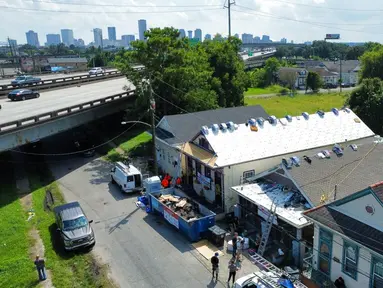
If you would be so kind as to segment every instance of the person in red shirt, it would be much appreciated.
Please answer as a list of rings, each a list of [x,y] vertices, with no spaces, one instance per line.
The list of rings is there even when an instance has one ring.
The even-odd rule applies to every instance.
[[[169,186],[169,182],[166,178],[166,176],[162,181],[161,183],[164,188],[167,188]]]
[[[180,186],[182,181],[181,182],[181,178],[179,176],[176,180],[176,185]]]

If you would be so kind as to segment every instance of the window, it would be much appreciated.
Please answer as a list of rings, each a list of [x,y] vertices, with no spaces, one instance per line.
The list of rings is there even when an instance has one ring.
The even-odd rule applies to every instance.
[[[163,148],[162,151],[163,160],[166,160],[165,150]]]
[[[245,179],[255,176],[255,170],[251,170],[243,172],[243,178]]]
[[[357,246],[350,243],[344,241],[343,248],[343,272],[351,277],[356,280],[357,278],[357,274],[358,254],[358,248]]]
[[[209,143],[205,138],[201,137],[200,139],[199,137],[199,146],[200,146],[206,149],[209,149]]]
[[[318,256],[319,270],[325,274],[330,275],[331,264],[332,252],[332,234],[322,229],[320,229],[319,250]]]
[[[211,170],[207,167],[205,165],[205,170],[204,168],[205,172],[205,176],[211,179]]]
[[[127,182],[133,182],[134,181],[134,177],[132,176],[127,176]]]
[[[373,288],[379,288],[383,287],[383,260],[380,260],[376,258],[373,258],[372,265],[372,270],[371,275],[372,273],[371,286]]]

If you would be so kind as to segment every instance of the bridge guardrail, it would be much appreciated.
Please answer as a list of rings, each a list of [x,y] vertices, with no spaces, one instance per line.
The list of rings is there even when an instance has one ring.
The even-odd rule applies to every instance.
[[[132,90],[120,93],[97,99],[79,104],[40,114],[29,117],[0,124],[0,135],[16,130],[17,130],[31,126],[36,125],[36,123],[41,123],[51,121],[55,119],[82,112],[85,110],[91,109],[99,106],[103,104],[111,102],[125,98],[131,97],[135,95],[135,90]]]
[[[31,84],[22,86],[28,88],[36,88],[41,90],[46,89],[62,86],[71,85],[83,82],[97,81],[99,80],[123,76],[120,71],[109,71],[102,74],[96,75],[87,75],[87,74],[71,76],[61,77],[63,78],[57,78],[42,80],[36,84]],[[17,88],[13,86],[9,84],[7,85],[0,85],[0,95],[4,95]]]

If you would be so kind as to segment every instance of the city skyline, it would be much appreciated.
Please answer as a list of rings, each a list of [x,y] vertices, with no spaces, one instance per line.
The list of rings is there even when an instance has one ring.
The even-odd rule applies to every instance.
[[[222,9],[222,1],[214,0],[207,2],[200,0],[196,0],[191,4],[185,0],[179,0],[175,2],[160,0],[137,7],[138,2],[131,0],[126,2],[125,7],[120,7],[114,2],[117,7],[99,7],[93,5],[108,5],[108,1],[101,1],[94,4],[88,0],[81,1],[73,0],[69,3],[77,3],[77,5],[66,5],[63,0],[58,3],[3,0],[5,7],[11,7],[2,11],[3,23],[9,23],[6,29],[0,30],[0,41],[6,41],[7,37],[17,40],[20,44],[25,42],[25,31],[32,30],[39,34],[41,45],[46,34],[56,34],[64,27],[73,30],[75,38],[82,38],[87,43],[93,41],[92,29],[99,27],[104,30],[104,38],[106,38],[107,27],[115,27],[117,32],[116,38],[120,39],[121,35],[134,35],[138,38],[138,29],[137,24],[139,19],[146,19],[148,28],[170,26],[187,31],[199,28],[203,31],[203,35],[209,34],[213,36],[217,33],[227,36],[227,9]],[[355,0],[346,1],[320,0],[303,0],[299,5],[291,0],[282,1],[272,0],[239,0],[232,8],[232,35],[247,33],[260,36],[265,35],[270,35],[272,40],[278,40],[285,38],[300,42],[322,40],[326,33],[340,33],[343,42],[383,41],[380,24],[379,10],[383,10],[383,3],[370,0],[366,0],[362,3]],[[158,7],[162,5],[168,5],[168,7]],[[328,8],[334,7],[341,10]]]

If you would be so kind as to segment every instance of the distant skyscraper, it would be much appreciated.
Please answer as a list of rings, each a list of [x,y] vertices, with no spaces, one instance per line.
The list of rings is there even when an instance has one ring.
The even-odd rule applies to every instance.
[[[135,41],[135,36],[133,35],[122,35],[121,38],[122,41],[122,45],[126,47],[130,46],[131,42]]]
[[[242,35],[242,42],[245,44],[252,43],[253,41],[253,36],[254,35],[245,33],[243,34]]]
[[[283,43],[287,43],[287,39],[286,38],[282,38],[280,42]]]
[[[75,39],[74,41],[74,45],[77,47],[84,47],[85,45],[85,43],[83,39],[79,38],[80,39]]]
[[[93,30],[94,38],[94,45],[97,47],[103,47],[103,40],[102,29],[98,28],[94,28]]]
[[[108,39],[111,41],[115,41],[117,40],[116,35],[116,28],[114,27],[108,27]]]
[[[255,36],[257,37],[254,37],[254,41],[252,42],[257,43],[261,43],[261,38],[259,36]]]
[[[199,40],[197,41],[202,41],[202,30],[198,28],[197,28],[194,33],[194,38],[197,39]]]
[[[40,45],[39,46],[38,34],[35,32],[31,30],[30,29],[27,33],[26,31],[27,44],[28,44],[32,46],[39,47]]]
[[[62,41],[65,45],[69,47],[69,46],[74,44],[74,39],[73,30],[69,29],[61,29],[61,35]]]
[[[54,45],[59,45],[61,42],[60,34],[47,34],[46,37],[47,41],[46,44],[47,46]]]
[[[271,42],[270,38],[271,37],[267,35],[263,35],[262,37],[262,41],[261,39],[262,43],[270,43]]]
[[[193,38],[193,31],[192,30],[188,30],[188,38],[191,38],[189,39]]]
[[[139,40],[145,40],[144,32],[148,29],[147,28],[146,20],[142,19],[138,20],[139,36]]]
[[[236,33],[234,36],[234,37],[239,39],[239,34]]]
[[[180,33],[179,37],[182,38],[186,37],[186,34],[184,29],[180,29],[179,32]]]
[[[8,37],[8,44],[10,48],[11,52],[11,54],[12,56],[17,55],[18,55],[17,41],[13,39],[9,39]]]
[[[211,40],[212,38],[211,34],[206,34],[205,36],[205,40]]]

